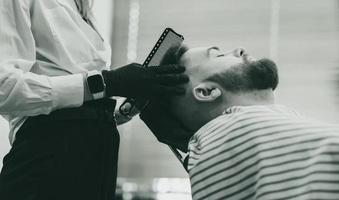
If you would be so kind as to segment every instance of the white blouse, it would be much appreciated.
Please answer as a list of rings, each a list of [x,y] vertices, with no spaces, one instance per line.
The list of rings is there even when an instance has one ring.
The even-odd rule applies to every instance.
[[[69,107],[78,107],[83,104],[84,88],[82,73],[94,70],[108,69],[110,65],[111,50],[108,44],[103,40],[96,27],[94,19],[90,16],[91,25],[85,22],[79,13],[73,0],[0,0],[0,7],[0,112],[10,123],[10,143],[14,141],[14,135],[28,117],[43,114],[47,114],[54,110]]]

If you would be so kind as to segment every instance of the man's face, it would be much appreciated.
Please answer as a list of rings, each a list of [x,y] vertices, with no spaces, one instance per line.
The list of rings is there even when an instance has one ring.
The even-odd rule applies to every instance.
[[[190,49],[183,55],[181,59],[181,63],[186,67],[186,72],[190,77],[192,82],[196,81],[197,83],[202,81],[209,76],[218,72],[223,71],[233,66],[246,62],[253,60],[245,51],[243,48],[237,48],[233,50],[226,52],[221,51],[218,47],[202,47],[198,48],[194,48]]]
[[[174,97],[172,100],[172,113],[190,129],[195,131],[204,124],[209,121],[219,104],[222,104],[222,97],[216,99],[212,101],[208,100],[205,101],[203,96],[199,99],[199,93],[197,96],[199,86],[203,85],[207,82],[206,79],[212,75],[226,70],[230,68],[252,60],[245,51],[244,49],[238,48],[228,52],[223,52],[217,47],[203,47],[199,48],[194,48],[190,49],[181,57],[180,64],[186,67],[186,73],[189,77],[190,81],[186,86],[186,94],[183,96]],[[222,89],[221,85],[215,84],[221,91]],[[204,91],[200,92],[204,95]]]

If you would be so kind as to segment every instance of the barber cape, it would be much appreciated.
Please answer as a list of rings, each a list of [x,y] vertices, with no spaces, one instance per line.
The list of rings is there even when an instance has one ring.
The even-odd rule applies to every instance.
[[[288,108],[281,105],[267,105],[263,106],[237,106],[227,109],[224,114],[206,124],[192,137],[189,143],[189,154],[188,167],[192,190],[192,195],[194,200],[206,199],[213,200],[219,199],[244,200],[258,199],[263,200],[285,200],[296,199],[300,200],[321,199],[339,199],[339,126],[324,124],[307,118]]]

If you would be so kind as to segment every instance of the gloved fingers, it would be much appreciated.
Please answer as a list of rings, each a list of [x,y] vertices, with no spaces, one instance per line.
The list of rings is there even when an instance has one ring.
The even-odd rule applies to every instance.
[[[183,74],[175,74],[177,75],[171,74],[166,74],[161,75],[157,75],[155,79],[159,83],[167,85],[175,85],[187,83],[189,81],[189,77],[187,75]]]
[[[156,102],[154,103],[158,105],[159,106],[155,109],[160,110],[166,112],[168,112],[168,108],[172,105],[171,104],[169,100],[169,98],[167,98],[161,97],[163,98],[152,99],[152,102]]]
[[[137,63],[131,63],[125,66],[122,67],[128,67],[126,66],[132,67],[130,66],[139,67],[143,67],[141,64]]]
[[[179,73],[183,73],[185,71],[185,67],[178,65],[164,65],[160,66],[150,66],[145,69],[149,70],[154,73],[159,74],[164,74]]]

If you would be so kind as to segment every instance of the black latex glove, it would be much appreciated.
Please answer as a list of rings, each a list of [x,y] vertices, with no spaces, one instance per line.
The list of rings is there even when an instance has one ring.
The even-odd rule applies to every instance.
[[[188,78],[187,75],[184,75],[185,68],[181,66],[171,65],[157,66],[143,67],[139,64],[135,63],[130,64],[114,70],[108,71],[105,70],[102,72],[106,86],[106,97],[115,96],[119,96],[133,98],[150,99],[154,99],[160,97],[170,97],[168,96],[183,94],[186,90],[178,85],[188,82]]]
[[[194,133],[186,129],[174,116],[170,114],[169,110],[162,105],[153,103],[152,102],[141,112],[140,117],[156,137],[158,141],[164,143],[180,150],[186,153],[187,152],[188,144],[189,140]]]

